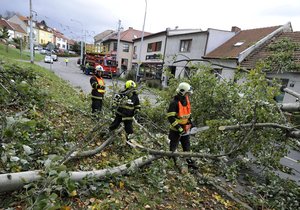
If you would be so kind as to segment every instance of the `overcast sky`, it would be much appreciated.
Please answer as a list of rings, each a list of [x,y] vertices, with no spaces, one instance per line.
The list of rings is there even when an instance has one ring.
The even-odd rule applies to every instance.
[[[179,29],[189,29],[187,28],[207,30],[207,28],[211,28],[223,30],[231,30],[231,26],[239,26],[242,30],[249,29],[281,25],[291,22],[294,31],[300,31],[300,0],[247,0],[249,1],[236,0],[132,0],[32,0],[32,8],[36,13],[36,19],[40,21],[44,19],[50,27],[56,28],[62,32],[69,38],[79,40],[83,30],[87,31],[88,40],[91,41],[93,36],[108,29],[117,30],[118,26],[118,20],[121,20],[121,25],[125,30],[131,27],[138,30],[142,30],[143,26],[146,4],[147,1],[147,7],[145,27],[145,31],[153,33],[163,31],[168,27],[174,29],[177,25]],[[25,16],[29,16],[29,0],[0,0],[0,14],[5,15],[5,11],[11,11],[18,12]]]

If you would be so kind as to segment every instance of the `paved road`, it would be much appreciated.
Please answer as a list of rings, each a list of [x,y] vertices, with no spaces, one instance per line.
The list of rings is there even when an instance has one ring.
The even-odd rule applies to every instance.
[[[83,74],[76,62],[78,58],[69,58],[69,62],[67,66],[66,65],[63,58],[60,57],[58,61],[51,64],[46,63],[42,62],[38,62],[37,64],[46,68],[54,72],[60,77],[68,82],[77,89],[82,90],[85,94],[90,93],[91,89],[89,81],[90,76]],[[294,150],[290,150],[288,155],[286,157],[282,158],[280,162],[284,165],[292,169],[292,175],[286,174],[281,172],[277,172],[281,177],[290,179],[296,181],[300,186],[300,153]],[[113,82],[119,87],[123,87],[125,82],[112,79],[105,79],[106,86],[112,86]],[[156,101],[155,99],[155,95],[145,92],[140,95],[142,99],[148,97],[154,105]],[[108,93],[113,90],[108,89]]]
[[[53,63],[54,64],[45,63],[42,61],[37,63],[37,64],[46,68],[52,71],[56,74],[63,79],[67,81],[74,87],[78,90],[82,90],[83,92],[87,94],[91,92],[91,87],[89,82],[90,78],[90,76],[89,75],[85,75],[80,69],[78,64],[77,63],[77,59],[79,58],[69,58],[69,60],[68,65],[65,64],[64,59],[65,58],[59,57],[58,61]],[[104,78],[106,86],[111,88],[107,88],[107,92],[108,94],[112,92],[112,87],[114,85],[120,88],[124,88],[124,82],[116,79],[112,79]],[[140,96],[141,100],[147,98],[151,101],[152,105],[156,103],[156,96],[147,91],[143,91],[143,92]]]
[[[65,64],[64,60],[65,59],[61,57],[60,56],[58,61],[53,63],[54,64],[45,63],[42,61],[37,63],[37,64],[46,68],[52,71],[56,74],[63,79],[67,81],[74,87],[79,90],[81,90],[85,93],[90,93],[91,91],[91,87],[89,81],[91,76],[87,75],[83,74],[83,73],[80,69],[78,64],[77,63],[77,59],[79,58],[69,58],[69,61],[67,65]],[[111,86],[112,84],[112,79],[108,79],[104,78],[105,82],[107,86]],[[119,85],[123,85],[124,83],[120,81],[118,81]],[[113,81],[117,82],[117,79]]]

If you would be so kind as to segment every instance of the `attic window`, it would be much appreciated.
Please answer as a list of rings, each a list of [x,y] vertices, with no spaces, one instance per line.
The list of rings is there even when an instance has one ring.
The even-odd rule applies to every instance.
[[[236,43],[233,45],[236,47],[238,47],[244,44],[244,41],[241,41]]]

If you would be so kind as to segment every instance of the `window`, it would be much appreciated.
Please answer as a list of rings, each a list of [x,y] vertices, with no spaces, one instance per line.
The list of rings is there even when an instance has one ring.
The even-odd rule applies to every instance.
[[[147,48],[147,52],[161,51],[161,47],[162,43],[161,41],[159,42],[149,43]]]
[[[123,44],[123,52],[129,52],[129,44]]]
[[[117,42],[114,42],[113,45],[113,51],[117,51]]]
[[[192,40],[190,39],[188,40],[181,40],[180,43],[180,50],[178,51],[183,52],[190,52],[190,49]]]

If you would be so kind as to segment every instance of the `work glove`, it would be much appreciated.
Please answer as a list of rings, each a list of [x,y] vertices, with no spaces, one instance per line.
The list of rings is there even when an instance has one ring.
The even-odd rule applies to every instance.
[[[181,134],[179,135],[183,135],[185,132],[183,128],[181,127],[177,129],[179,130],[177,131]]]

